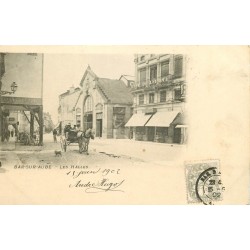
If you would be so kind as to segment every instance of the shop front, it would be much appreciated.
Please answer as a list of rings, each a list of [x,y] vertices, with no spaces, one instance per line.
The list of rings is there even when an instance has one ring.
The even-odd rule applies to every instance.
[[[161,143],[176,143],[181,144],[186,143],[187,139],[186,140],[187,134],[186,125],[180,125],[183,124],[183,114],[178,111],[162,111],[149,114],[148,113],[134,114],[131,118],[126,125],[128,127],[133,128],[134,135],[133,136],[134,139],[140,141],[149,141]]]
[[[125,127],[129,127],[133,129],[133,139],[141,141],[147,141],[147,130],[145,126],[152,116],[152,114],[138,113],[140,114],[133,114],[129,121],[126,123]]]

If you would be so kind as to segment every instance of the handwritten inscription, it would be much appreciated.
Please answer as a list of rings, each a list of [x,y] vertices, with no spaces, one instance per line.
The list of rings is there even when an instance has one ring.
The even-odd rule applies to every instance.
[[[66,173],[67,176],[71,177],[73,181],[69,186],[71,188],[84,188],[85,192],[88,193],[111,192],[109,191],[118,192],[124,192],[121,187],[125,181],[124,179],[119,178],[120,173],[120,169],[115,169],[103,168],[97,167],[89,170],[87,166],[86,169],[82,170],[71,170]],[[95,176],[98,179],[93,181],[92,179],[96,179]],[[89,179],[91,175],[91,181]]]
[[[61,171],[66,171],[66,175],[70,178],[71,183],[69,184],[69,188],[78,188],[76,189],[82,188],[87,193],[112,192],[124,192],[123,185],[125,181],[121,176],[121,168],[97,167],[98,166],[89,168],[89,166],[85,165],[64,165],[54,166],[50,164],[40,165],[32,164],[34,165],[24,164],[19,165],[14,165],[14,169],[22,170],[26,169],[27,170],[48,170],[57,169]]]

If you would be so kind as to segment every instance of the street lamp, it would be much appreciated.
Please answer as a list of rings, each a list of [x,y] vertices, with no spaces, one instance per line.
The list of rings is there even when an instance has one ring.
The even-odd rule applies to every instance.
[[[1,90],[2,84],[2,83],[0,80],[0,96],[8,94],[11,95],[9,94],[14,94],[16,92],[18,85],[17,86],[16,82],[13,82],[11,85],[11,91],[3,91]]]
[[[14,81],[11,85],[11,91],[2,91],[2,82],[0,77],[0,135],[2,143],[4,141],[3,132],[3,124],[2,109],[1,104],[2,100],[1,100],[3,95],[10,94],[8,95],[13,94],[16,92],[18,85]]]
[[[15,93],[17,89],[18,85],[17,86],[16,82],[13,82],[11,85],[12,94],[13,93]]]

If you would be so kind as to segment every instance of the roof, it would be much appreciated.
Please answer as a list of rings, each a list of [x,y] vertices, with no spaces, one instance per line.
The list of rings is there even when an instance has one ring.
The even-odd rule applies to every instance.
[[[88,65],[87,69],[86,69],[84,74],[80,82],[80,86],[84,86],[83,85],[84,80],[88,73],[94,77],[94,78],[98,78],[98,76],[94,73],[89,65]]]
[[[76,87],[72,93],[69,91],[71,90],[68,90],[65,92],[59,95],[61,97],[71,94],[72,94],[76,92],[76,91],[80,91],[81,90],[78,86],[77,89]]]
[[[98,88],[100,89],[102,93],[106,98],[106,99],[112,103],[127,104],[132,104],[133,102],[133,97],[131,93],[129,91],[125,84],[122,80],[118,80],[103,78],[98,78],[97,83]]]
[[[100,78],[94,73],[89,65],[88,66],[81,80],[80,84],[83,88],[83,83],[87,75],[88,74],[89,74],[95,79],[96,85],[98,89],[108,102],[112,103],[121,104],[132,104],[133,102],[133,97],[125,83],[121,80],[104,78]]]
[[[135,81],[135,77],[134,76],[126,75],[121,75],[120,79],[119,79],[120,81],[123,76],[126,80],[131,81]]]

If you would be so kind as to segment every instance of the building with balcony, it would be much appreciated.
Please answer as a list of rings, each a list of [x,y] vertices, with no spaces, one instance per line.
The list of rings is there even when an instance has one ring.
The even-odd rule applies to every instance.
[[[125,125],[131,116],[132,112],[133,97],[130,91],[130,84],[134,81],[128,76],[122,76],[119,80],[115,79],[101,78],[96,75],[88,65],[88,67],[82,77],[79,87],[73,88],[59,96],[59,121],[63,127],[69,122],[73,125],[79,125],[81,129],[85,130],[89,128],[93,128],[97,137],[108,138],[129,138],[129,129],[125,127]]]
[[[133,94],[133,105],[134,111],[133,115],[125,126],[130,128],[131,134],[135,140],[150,141],[168,143],[186,143],[187,139],[187,126],[185,122],[186,79],[186,56],[178,54],[137,54],[135,57],[135,82],[131,89],[131,93]]]

